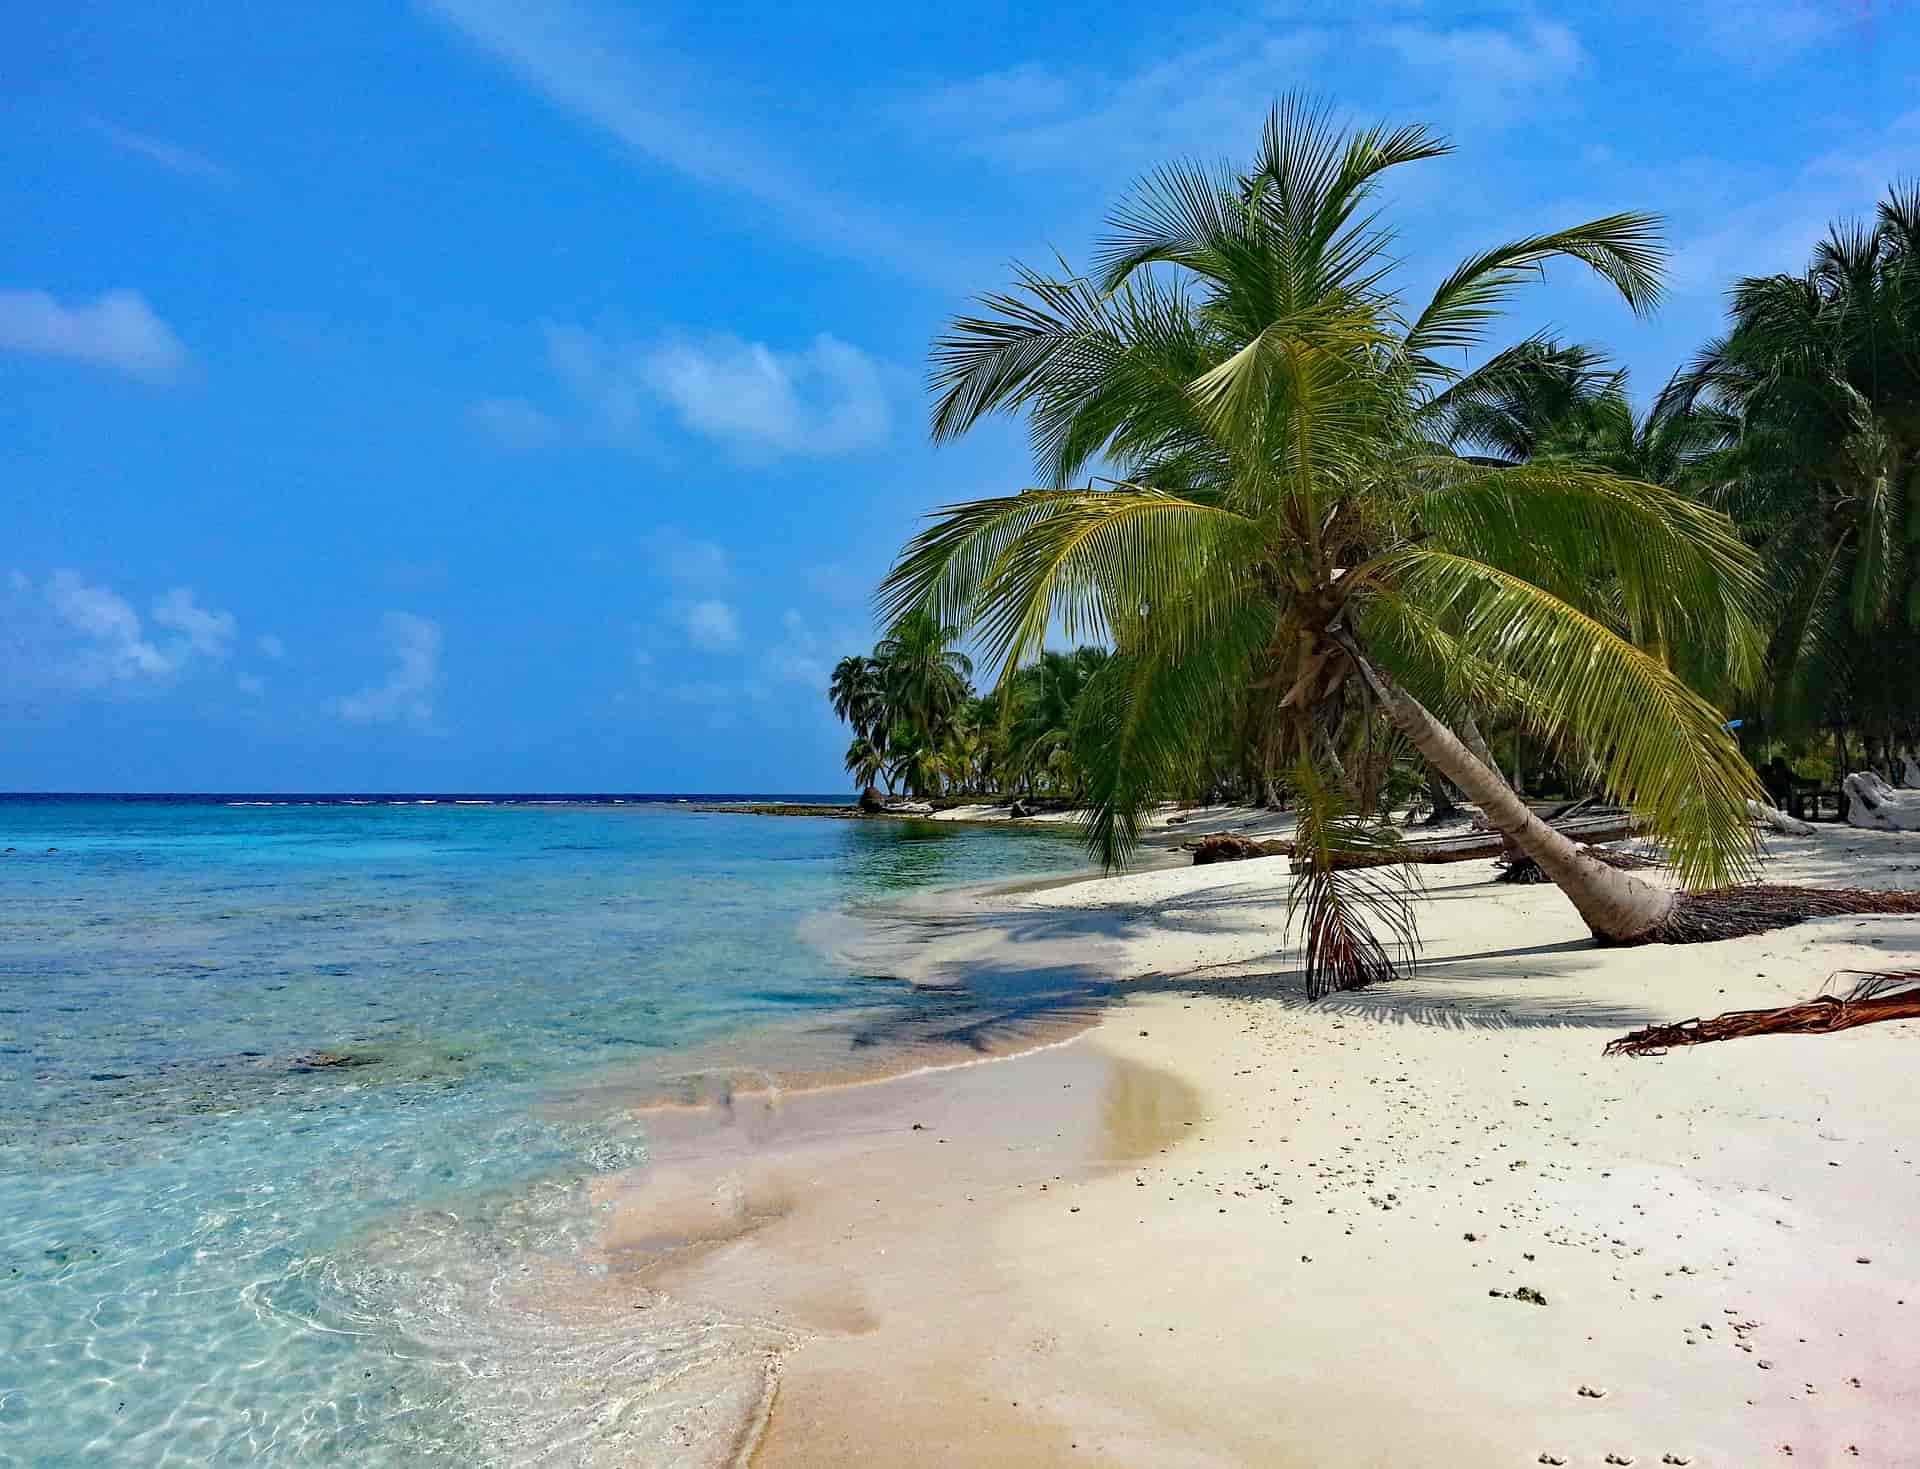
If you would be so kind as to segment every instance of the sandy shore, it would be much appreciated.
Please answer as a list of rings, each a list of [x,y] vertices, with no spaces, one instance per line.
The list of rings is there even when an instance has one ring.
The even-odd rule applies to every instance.
[[[689,1437],[685,1463],[1131,1465],[1911,1464],[1920,1461],[1919,1027],[1897,1023],[1822,1037],[1765,1037],[1632,1060],[1601,1058],[1604,1041],[1640,1024],[1810,997],[1836,969],[1920,966],[1920,918],[1843,919],[1710,947],[1599,950],[1554,888],[1493,886],[1487,862],[1429,870],[1421,971],[1402,983],[1305,1007],[1282,938],[1286,863],[1271,860],[957,897],[922,958],[927,983],[955,964],[1118,981],[1125,996],[1082,1036],[1021,1056],[886,1083],[690,1110],[642,1177],[609,1186],[607,1246],[617,1288],[777,1326],[736,1425]],[[1836,830],[1776,843],[1770,879],[1920,887],[1920,840]]]

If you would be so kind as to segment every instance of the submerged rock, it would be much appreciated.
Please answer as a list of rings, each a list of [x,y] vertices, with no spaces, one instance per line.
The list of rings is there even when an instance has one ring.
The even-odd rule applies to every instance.
[[[294,1070],[308,1070],[357,1067],[373,1064],[377,1057],[364,1053],[318,1050],[295,1057],[290,1064]]]

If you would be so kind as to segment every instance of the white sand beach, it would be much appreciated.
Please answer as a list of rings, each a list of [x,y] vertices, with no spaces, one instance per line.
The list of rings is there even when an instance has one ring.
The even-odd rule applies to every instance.
[[[1910,1464],[1920,1460],[1920,1174],[1920,1028],[1903,1022],[1814,1037],[1756,1037],[1639,1058],[1602,1058],[1603,1043],[1643,1024],[1810,998],[1835,971],[1920,966],[1920,918],[1845,918],[1694,948],[1597,949],[1556,888],[1494,886],[1487,861],[1426,869],[1422,963],[1415,978],[1306,1006],[1284,944],[1284,858],[967,895],[925,964],[1070,964],[1123,982],[1126,998],[1079,1038],[1014,1058],[864,1087],[741,1104],[664,1160],[665,1175],[616,1195],[612,1241],[643,1239],[659,1211],[683,1211],[669,1233],[698,1242],[644,1269],[648,1290],[778,1322],[795,1345],[768,1357],[763,1412],[710,1451],[715,1464],[1136,1465]],[[1835,829],[1773,843],[1769,880],[1920,887],[1920,839]]]

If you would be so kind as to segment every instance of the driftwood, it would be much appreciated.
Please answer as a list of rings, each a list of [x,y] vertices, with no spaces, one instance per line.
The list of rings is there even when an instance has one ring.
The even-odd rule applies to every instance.
[[[1263,841],[1232,833],[1218,833],[1204,836],[1186,845],[1193,853],[1193,866],[1271,856],[1290,855],[1294,845],[1286,840]]]
[[[1847,820],[1854,827],[1875,830],[1904,831],[1920,830],[1920,793],[1896,790],[1874,771],[1852,773],[1845,777],[1843,787],[1847,800]]]
[[[1920,971],[1869,972],[1841,971],[1862,976],[1845,997],[1823,993],[1808,1003],[1726,1013],[1706,1020],[1694,1019],[1677,1024],[1649,1026],[1608,1043],[1604,1055],[1658,1054],[1670,1048],[1765,1034],[1821,1034],[1882,1021],[1920,1017]]]
[[[1352,858],[1336,858],[1335,868],[1389,865],[1405,859],[1423,865],[1439,865],[1499,856],[1508,850],[1504,836],[1497,831],[1477,832],[1456,835],[1411,839],[1404,843],[1407,858],[1355,854]],[[1579,842],[1594,843],[1619,840],[1634,834],[1635,824],[1630,814],[1583,815],[1573,819],[1549,823],[1556,830]]]
[[[1775,807],[1749,798],[1746,804],[1750,818],[1754,823],[1766,826],[1780,834],[1814,836],[1817,830],[1812,824],[1781,811]]]

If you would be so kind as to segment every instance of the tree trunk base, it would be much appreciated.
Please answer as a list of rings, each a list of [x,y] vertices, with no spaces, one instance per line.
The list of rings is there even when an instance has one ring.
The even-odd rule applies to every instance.
[[[1920,915],[1920,891],[1891,891],[1856,889],[1816,889],[1779,885],[1751,885],[1681,894],[1666,918],[1658,926],[1626,944],[1662,943],[1675,945],[1712,942],[1769,932],[1818,918],[1861,915]]]

